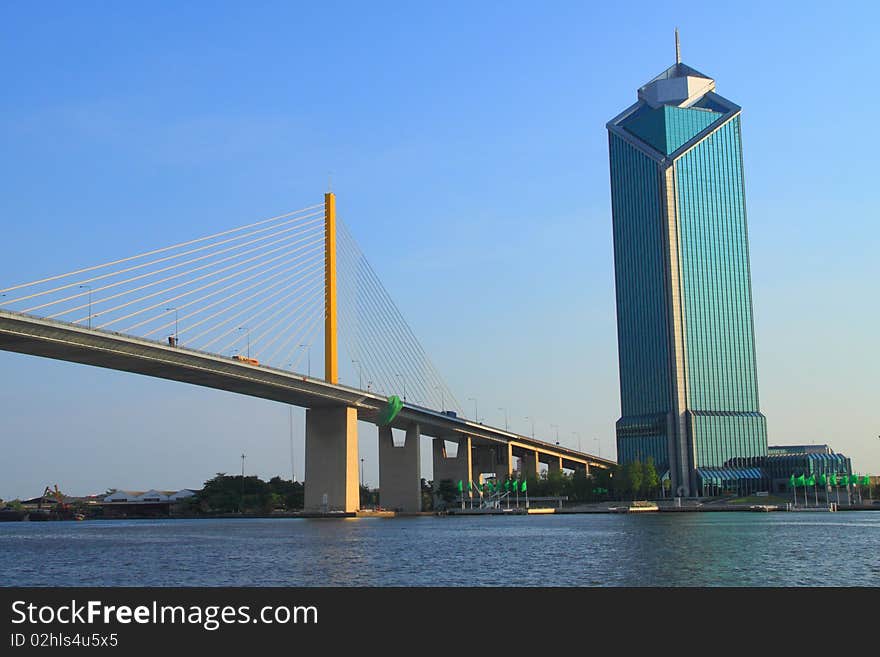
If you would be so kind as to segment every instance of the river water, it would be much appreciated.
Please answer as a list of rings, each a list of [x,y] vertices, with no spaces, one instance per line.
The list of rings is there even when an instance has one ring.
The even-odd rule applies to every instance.
[[[0,583],[4,586],[821,586],[880,586],[880,512],[865,511],[829,513],[695,513],[458,517],[420,517],[385,519],[218,519],[0,523]]]

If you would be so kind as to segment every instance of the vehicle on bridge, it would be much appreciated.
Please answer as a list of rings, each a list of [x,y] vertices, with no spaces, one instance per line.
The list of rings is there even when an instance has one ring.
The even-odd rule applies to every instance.
[[[236,354],[232,358],[238,361],[247,363],[255,366],[259,366],[259,362],[257,359],[244,356]]]

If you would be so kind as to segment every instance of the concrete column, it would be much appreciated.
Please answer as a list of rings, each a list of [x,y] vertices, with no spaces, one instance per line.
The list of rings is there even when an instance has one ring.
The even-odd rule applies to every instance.
[[[497,469],[497,448],[483,445],[478,445],[473,450],[473,474],[493,472]],[[491,452],[494,448],[495,453]]]
[[[509,444],[499,444],[495,446],[496,454],[496,464],[495,469],[496,475],[499,481],[503,481],[509,478],[512,472],[512,446]]]
[[[306,412],[305,459],[305,509],[309,511],[338,511],[353,512],[359,510],[358,453],[357,410],[352,407],[309,408]]]
[[[522,470],[524,478],[538,478],[540,472],[539,461],[539,455],[537,451],[527,451],[522,458]]]
[[[379,475],[380,503],[384,508],[406,512],[421,512],[420,434],[419,424],[413,423],[407,427],[405,442],[402,447],[394,447],[391,427],[379,427]]]
[[[458,442],[456,457],[449,457],[446,448],[446,439],[436,439],[432,441],[433,463],[433,473],[434,491],[438,490],[439,483],[445,479],[452,482],[457,495],[457,485],[460,480],[466,495],[468,481],[474,480],[472,466],[472,447],[470,437],[452,437],[451,442]],[[439,503],[440,499],[435,493],[435,505]]]
[[[472,480],[471,445],[471,437],[461,437],[450,442],[458,442],[458,449],[456,457],[451,458],[447,455],[444,439],[435,439],[432,444],[433,456],[433,480],[436,484],[445,479],[452,481],[455,487],[460,479],[465,487],[468,481]]]
[[[554,472],[562,470],[562,458],[557,456],[548,456],[548,472]]]

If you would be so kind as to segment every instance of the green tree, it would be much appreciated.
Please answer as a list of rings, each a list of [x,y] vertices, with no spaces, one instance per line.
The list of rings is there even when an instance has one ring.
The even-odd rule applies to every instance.
[[[436,480],[431,482],[434,495],[436,499],[435,506],[445,508],[453,504],[458,495],[456,485],[456,483],[449,479],[444,479],[437,482]]]
[[[298,510],[304,508],[304,486],[302,483],[289,480],[285,480],[278,476],[274,476],[268,483],[271,493],[279,495],[282,499],[281,507],[289,511]]]
[[[634,499],[642,494],[644,483],[643,465],[640,460],[635,460],[626,464],[624,469],[625,489]]]
[[[548,472],[546,478],[547,490],[546,496],[561,496],[565,494],[568,482],[568,478],[561,469]]]
[[[434,509],[433,488],[433,482],[429,482],[423,478],[421,480],[421,511],[431,511]]]
[[[643,482],[644,488],[649,497],[656,497],[660,482],[658,474],[655,465],[653,456],[649,456],[646,461],[643,467]]]
[[[594,485],[592,477],[588,476],[585,470],[576,470],[571,477],[571,497],[574,501],[581,502],[586,502],[592,500],[594,496],[592,492]]]

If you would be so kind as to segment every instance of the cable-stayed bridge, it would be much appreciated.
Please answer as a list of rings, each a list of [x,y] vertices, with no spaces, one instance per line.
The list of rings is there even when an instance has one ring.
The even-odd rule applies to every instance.
[[[336,217],[335,196],[328,192],[321,204],[124,258],[0,289],[0,349],[159,377],[306,407],[306,510],[355,511],[359,505],[357,420],[372,422],[379,426],[379,467],[381,503],[388,508],[417,512],[420,505],[420,435],[433,437],[434,480],[478,481],[484,472],[510,478],[517,462],[523,476],[536,475],[543,461],[551,470],[605,468],[614,462],[466,419],[456,398],[416,338],[344,223]],[[358,379],[356,385],[339,384],[339,342],[343,343]],[[394,429],[406,432],[402,444],[395,445]]]

